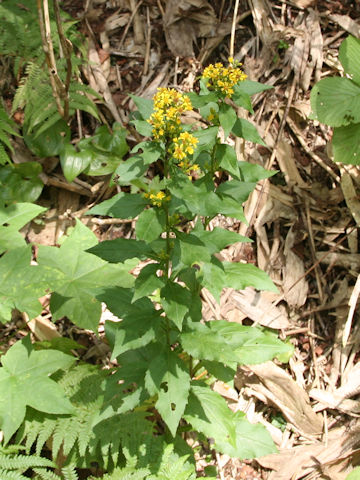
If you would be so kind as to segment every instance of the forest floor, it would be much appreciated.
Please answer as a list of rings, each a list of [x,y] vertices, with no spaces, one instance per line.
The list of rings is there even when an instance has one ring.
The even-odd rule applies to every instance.
[[[274,86],[254,98],[254,115],[239,112],[256,125],[267,146],[255,146],[247,142],[234,144],[239,158],[279,172],[271,179],[260,182],[244,207],[249,226],[220,218],[221,225],[254,239],[253,244],[236,244],[221,253],[228,260],[246,260],[267,271],[279,289],[279,293],[224,290],[219,306],[208,291],[203,293],[204,319],[219,318],[271,327],[295,346],[295,352],[286,370],[273,362],[239,369],[234,390],[219,382],[214,386],[226,399],[233,410],[244,410],[251,421],[259,421],[267,426],[280,452],[246,463],[220,455],[214,457],[222,479],[265,479],[272,480],[321,479],[343,480],[359,459],[360,433],[360,367],[359,358],[360,326],[355,308],[360,288],[359,278],[360,264],[358,229],[360,214],[360,169],[333,163],[331,156],[331,129],[307,118],[310,113],[310,91],[315,82],[327,75],[339,75],[342,71],[338,58],[339,46],[348,33],[360,38],[360,2],[347,0],[242,0],[238,1],[208,0],[65,0],[65,9],[77,20],[88,40],[90,65],[87,71],[87,82],[104,97],[103,116],[110,124],[115,120],[127,126],[132,104],[129,93],[151,99],[158,87],[168,86],[187,91],[197,88],[197,80],[205,65],[220,61],[226,63],[229,55],[243,63],[243,68],[250,79]],[[83,219],[102,240],[133,235],[134,223],[83,216],[90,207],[116,193],[105,178],[83,176],[69,185],[62,176],[58,163],[48,161],[43,168],[59,182],[45,189],[39,202],[50,208],[41,228],[32,224],[26,233],[29,241],[54,246],[75,217]],[[71,331],[72,336],[87,347],[87,358],[102,356],[102,341],[77,328]],[[59,325],[53,326],[45,308],[44,317],[31,325],[34,335],[41,339],[61,333]],[[203,469],[205,460],[199,456],[198,469]],[[128,142],[133,146],[136,140],[129,134]],[[12,327],[8,325],[3,335],[8,335]]]

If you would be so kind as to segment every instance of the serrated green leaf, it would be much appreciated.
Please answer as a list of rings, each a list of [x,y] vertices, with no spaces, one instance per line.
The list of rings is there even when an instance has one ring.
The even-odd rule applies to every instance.
[[[97,291],[101,287],[116,285],[124,287],[131,287],[135,279],[128,272],[133,266],[124,264],[110,264],[95,256],[84,251],[94,245],[98,241],[93,233],[79,221],[78,221],[72,233],[61,246],[60,248],[43,246],[39,246],[38,259],[39,265],[44,265],[47,271],[51,271],[50,289],[54,292],[51,302],[52,315],[55,319],[66,316],[79,326],[96,331],[101,313],[101,307],[99,302],[96,298]]]
[[[63,172],[65,177],[68,182],[72,182],[79,174],[87,168],[90,163],[92,159],[92,153],[88,150],[83,150],[79,152],[69,143],[65,146],[60,155],[60,160]]]
[[[152,208],[145,210],[140,214],[136,224],[135,230],[137,238],[146,242],[146,243],[150,243],[158,238],[164,230],[165,226],[165,214],[163,210],[159,210],[155,208]]]
[[[230,347],[222,336],[215,331],[211,330],[208,324],[204,325],[200,323],[193,323],[188,329],[181,334],[180,339],[183,348],[188,354],[197,359],[202,360],[202,359],[212,361],[221,362],[225,364],[232,364],[236,359],[233,352],[232,347]]]
[[[180,359],[177,354],[168,348],[153,359],[145,376],[145,385],[150,395],[158,395],[158,399],[155,406],[170,430],[171,434],[175,437],[178,426],[186,406],[190,387],[190,377],[185,365]]]
[[[209,262],[211,258],[211,255],[207,246],[198,236],[191,234],[185,234],[177,230],[176,235],[179,241],[180,251],[180,258],[184,265],[191,266],[195,263],[204,262]]]
[[[319,81],[313,88],[311,92],[310,98],[312,110],[315,118],[321,122],[333,127],[345,126],[354,123],[360,123],[360,86],[348,78],[334,77],[332,78],[325,78]]]
[[[139,240],[120,238],[102,242],[87,250],[89,252],[111,263],[121,263],[132,258],[137,258],[140,260],[144,260],[153,256],[154,252],[148,244],[143,241]]]
[[[20,425],[25,415],[26,405],[38,410],[48,413],[61,414],[72,414],[73,407],[59,386],[48,376],[61,368],[66,369],[74,362],[75,358],[53,350],[31,351],[25,341],[18,341],[1,358],[2,366],[0,370],[0,426],[4,433],[5,442],[8,442]]]
[[[131,218],[135,218],[139,213],[143,211],[148,202],[146,200],[141,194],[130,194],[122,192],[90,209],[87,213],[89,215],[99,215],[125,219]]]
[[[225,139],[227,138],[237,120],[237,116],[235,110],[229,105],[225,103],[221,103],[219,109],[219,121],[224,131],[224,135]]]
[[[221,292],[224,287],[225,281],[226,279],[224,270],[221,262],[216,259],[213,259],[212,262],[209,262],[202,265],[201,272],[201,285],[209,290],[212,294],[217,302],[220,303],[220,298]]]
[[[184,318],[186,314],[189,310],[191,303],[191,294],[189,290],[176,283],[172,282],[168,282],[161,290],[160,294],[161,296],[161,303],[164,310],[169,319],[173,322],[180,331],[182,330],[182,325]]]
[[[278,339],[277,334],[269,330],[240,325],[238,323],[219,320],[210,323],[210,330],[222,337],[224,342],[233,350],[233,360],[241,364],[256,364],[265,362],[279,356],[291,355],[293,351],[293,346]]]
[[[18,204],[13,204],[6,207],[0,207],[0,253],[2,253],[6,250],[8,250],[21,247],[26,245],[25,238],[17,231],[27,223],[38,215],[46,210],[45,208],[29,203],[16,203]],[[2,225],[6,224],[6,226]]]
[[[157,289],[163,287],[165,282],[163,278],[157,276],[157,272],[161,266],[157,263],[151,263],[142,268],[140,272],[135,281],[135,290],[133,300],[134,301],[138,299],[151,294]]]
[[[143,347],[154,341],[159,330],[160,324],[159,314],[155,312],[150,317],[144,318],[139,318],[135,319],[130,317],[126,317],[120,322],[114,322],[106,321],[105,328],[106,336],[112,339],[113,346],[112,359],[116,359],[120,355],[130,350],[131,350]]]
[[[240,412],[236,412],[234,415],[234,421],[236,433],[236,444],[234,446],[219,438],[216,444],[218,449],[231,457],[241,459],[249,459],[256,458],[273,453],[277,453],[277,450],[269,433],[263,425],[250,423],[246,418],[244,413]]]
[[[241,235],[235,232],[218,227],[214,227],[211,231],[203,229],[201,224],[201,228],[192,230],[191,235],[195,236],[201,240],[207,247],[210,254],[213,254],[221,251],[226,247],[235,243],[242,242],[251,242],[253,241],[249,238]]]
[[[247,120],[242,118],[238,118],[232,128],[232,133],[238,137],[242,138],[248,141],[265,146],[266,146],[265,142],[261,138],[255,126]]]
[[[233,445],[236,445],[236,433],[234,419],[234,413],[228,407],[225,400],[216,392],[210,389],[207,385],[195,382],[192,382],[188,404],[185,410],[184,416],[185,420],[191,424],[195,430],[199,431],[209,438],[215,439],[215,449],[218,440],[222,439],[222,442],[227,442]]]
[[[360,68],[359,64],[360,50],[360,40],[352,36],[348,36],[341,44],[339,50],[339,59],[343,67],[345,72],[350,75],[352,80],[360,86]]]
[[[31,265],[31,246],[24,246],[9,251],[0,258],[0,322],[8,322],[11,318],[11,311],[15,308],[22,312],[26,312],[31,319],[35,317],[41,313],[42,308],[38,298],[44,295],[46,288],[45,273],[43,269],[36,265]]]
[[[204,325],[200,324],[191,324],[186,332],[181,333],[181,342],[184,349],[187,353],[198,359],[220,362],[230,365],[234,362],[241,364],[254,364],[261,363],[276,357],[292,353],[292,346],[279,340],[276,334],[270,331],[263,329],[244,326],[237,323],[217,320]]]
[[[235,178],[238,179],[240,174],[236,152],[235,152],[234,148],[229,145],[223,144],[217,146],[215,156],[219,166],[222,169],[226,171]]]
[[[242,458],[241,459],[257,457],[276,452],[276,449],[270,435],[262,425],[254,425],[249,423],[242,412],[232,412],[228,407],[225,401],[221,396],[204,385],[197,385],[193,382],[190,393],[188,406],[185,411],[184,417],[194,428],[215,441],[214,448],[232,457]]]
[[[341,127],[335,127],[333,133],[332,142],[334,158],[335,162],[341,162],[345,164],[360,165],[360,123],[356,123]]]
[[[251,264],[246,264],[238,262],[223,262],[225,273],[225,286],[233,288],[238,290],[242,290],[249,286],[252,286],[260,290],[266,290],[276,292],[278,291],[276,287],[268,275],[263,271]]]

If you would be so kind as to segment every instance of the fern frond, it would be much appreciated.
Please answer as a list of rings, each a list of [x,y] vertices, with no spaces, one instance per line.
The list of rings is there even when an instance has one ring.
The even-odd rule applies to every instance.
[[[28,480],[28,477],[23,476],[22,474],[15,471],[10,471],[0,468],[0,476],[1,480]]]
[[[39,456],[31,455],[22,455],[18,454],[12,455],[7,455],[0,452],[0,464],[3,469],[12,470],[18,470],[25,471],[30,468],[35,466],[36,467],[53,467],[55,466],[53,462],[45,458]]]
[[[3,106],[0,103],[0,164],[4,164],[11,161],[6,152],[6,148],[13,152],[13,148],[10,142],[10,136],[13,135],[19,136],[15,129],[16,125],[14,121],[9,118]]]
[[[116,468],[111,474],[107,474],[102,477],[101,476],[101,480],[144,480],[149,478],[150,471],[147,469],[139,469],[126,467],[124,468]],[[91,476],[89,480],[98,480]]]
[[[38,476],[34,479],[37,480],[62,480],[60,477],[53,472],[49,470],[45,469],[35,468],[33,470],[37,475]]]
[[[64,480],[79,480],[78,477],[76,470],[74,465],[69,465],[62,468],[62,473],[64,476]]]

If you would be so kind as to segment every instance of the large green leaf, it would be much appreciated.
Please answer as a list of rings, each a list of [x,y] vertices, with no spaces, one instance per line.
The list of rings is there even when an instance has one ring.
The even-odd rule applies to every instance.
[[[120,238],[102,242],[87,250],[89,252],[111,263],[117,263],[126,261],[127,259],[136,258],[140,260],[144,260],[154,255],[154,253],[150,246],[143,241],[139,240]]]
[[[224,443],[228,442],[232,445],[236,445],[236,426],[234,420],[235,415],[228,407],[223,397],[219,394],[211,389],[205,384],[201,382],[192,382],[188,404],[185,410],[184,416],[185,420],[191,424],[195,430],[199,431],[209,438],[213,438],[215,442],[215,449],[217,446],[217,441],[221,439]]]
[[[226,278],[224,270],[221,262],[213,257],[211,262],[203,263],[200,273],[201,273],[201,285],[209,290],[212,294],[217,302],[220,303],[220,298],[221,292],[224,287]]]
[[[230,180],[220,184],[217,189],[217,193],[224,194],[230,196],[240,204],[244,203],[248,198],[250,194],[254,189],[256,184],[255,182],[250,182],[235,180]],[[239,161],[239,166],[241,163]]]
[[[49,128],[41,135],[37,137],[37,129],[32,134],[25,129],[23,136],[27,146],[37,157],[46,157],[59,155],[63,149],[68,143],[70,139],[70,129],[64,120],[56,120],[56,123]]]
[[[132,194],[121,192],[110,199],[103,202],[90,209],[87,213],[89,215],[99,215],[125,219],[134,218],[141,213],[148,203],[146,199],[140,194]]]
[[[133,95],[130,95],[143,119],[145,120],[149,118],[153,111],[153,102],[152,100]]]
[[[233,147],[225,144],[217,145],[216,152],[216,159],[219,165],[222,169],[227,171],[230,175],[239,180],[239,175],[240,175],[237,157],[236,153]]]
[[[268,178],[276,174],[278,172],[264,169],[261,165],[249,163],[250,162],[239,162],[239,166],[242,176],[243,180],[246,182],[257,182],[262,179]]]
[[[253,425],[249,423],[242,412],[235,413],[230,410],[222,397],[207,386],[203,384],[198,385],[193,382],[190,393],[188,406],[185,411],[184,418],[197,430],[201,432],[208,437],[214,439],[216,449],[232,457],[242,458],[241,459],[257,457],[276,452],[274,444],[269,434],[263,426],[259,425]]]
[[[109,264],[98,257],[84,251],[98,243],[95,235],[79,221],[78,221],[72,233],[65,241],[60,248],[43,246],[39,246],[38,262],[51,272],[50,288],[54,292],[50,305],[53,316],[56,319],[66,316],[79,326],[96,331],[101,313],[101,304],[96,298],[97,291],[100,287],[113,286],[131,287],[135,279],[128,272],[133,267],[129,264]]]
[[[188,354],[197,359],[202,360],[202,359],[207,360],[221,362],[225,364],[231,364],[236,360],[231,346],[229,346],[223,337],[215,331],[212,331],[208,325],[204,325],[200,323],[193,323],[190,328],[189,328],[181,334],[180,339],[183,348]]]
[[[217,442],[217,448],[231,457],[242,459],[251,459],[256,458],[273,453],[277,453],[277,450],[269,433],[263,425],[250,423],[243,412],[236,412],[234,415],[234,421],[236,433],[236,441],[235,446],[218,437]]]
[[[225,139],[227,138],[233,127],[237,119],[237,116],[235,110],[229,105],[225,103],[221,103],[220,105],[219,112],[219,121],[224,131],[224,135]]]
[[[151,342],[155,340],[160,327],[160,316],[156,311],[149,317],[132,318],[128,316],[124,318],[121,322],[116,322],[106,321],[105,328],[107,338],[111,338],[113,345],[112,359],[116,359],[120,355],[130,350],[146,346]]]
[[[60,387],[54,381],[50,379],[49,375],[60,369],[66,369],[75,361],[74,357],[69,356],[61,352],[53,350],[46,350],[36,351],[32,350],[29,341],[23,340],[15,343],[1,359],[3,365],[0,369],[0,426],[4,433],[5,442],[8,442],[20,425],[24,418],[27,404],[33,408],[47,413],[60,414],[71,414],[73,409],[71,404]]]
[[[146,172],[147,168],[142,157],[138,156],[135,156],[121,162],[115,171],[116,178],[116,182],[120,185],[129,185],[134,179],[142,178],[144,173]]]
[[[195,358],[220,362],[231,365],[232,361],[242,364],[254,364],[261,363],[276,357],[292,353],[292,349],[291,345],[280,341],[275,333],[264,329],[244,326],[234,322],[220,321],[209,322],[205,325],[201,324],[192,324],[187,331],[181,334],[181,342],[184,350]]]
[[[154,291],[158,289],[163,287],[165,282],[163,277],[158,277],[157,272],[161,266],[157,263],[151,263],[142,268],[140,272],[135,281],[135,291],[134,295],[133,300],[134,301],[145,296],[151,295]]]
[[[8,203],[9,204],[15,202],[35,202],[41,194],[44,185],[39,175],[42,171],[41,165],[37,162],[25,162],[27,163],[13,164],[0,167],[0,202]]]
[[[190,387],[190,379],[188,371],[185,365],[180,359],[176,353],[168,348],[152,360],[147,371],[145,379],[145,385],[150,395],[158,395],[158,399],[155,405],[158,411],[167,425],[172,435],[176,435],[177,428],[186,406]]]
[[[360,165],[360,123],[356,123],[341,127],[335,127],[334,129],[332,141],[334,160],[337,162],[341,162],[345,164]]]
[[[224,269],[226,274],[226,278],[224,286],[230,287],[238,290],[242,290],[249,286],[252,286],[260,290],[265,290],[277,292],[278,290],[268,275],[263,271],[251,264],[246,264],[238,262],[223,262]]]
[[[360,86],[348,78],[334,77],[332,78],[325,78],[319,81],[312,89],[310,97],[312,110],[315,118],[321,122],[333,127],[345,126],[354,123],[360,123]]]
[[[42,307],[38,299],[45,294],[46,286],[46,271],[36,265],[31,265],[31,246],[24,246],[22,247],[13,249],[4,254],[0,259],[0,322],[8,322],[11,318],[11,313],[12,309],[16,308],[22,312],[26,312],[31,319],[35,317],[41,313]]]
[[[240,92],[245,93],[249,95],[253,95],[257,93],[261,93],[263,91],[274,88],[273,86],[264,84],[254,81],[248,80],[244,80],[246,81],[239,82],[234,88],[236,92]]]
[[[350,75],[352,80],[360,86],[360,67],[359,63],[360,51],[360,39],[356,38],[352,36],[348,36],[342,43],[339,50],[339,59],[346,73]]]
[[[29,203],[18,203],[4,207],[0,205],[0,253],[2,253],[6,250],[20,247],[26,245],[25,238],[17,231],[38,215],[46,210],[46,209],[37,205]]]
[[[164,310],[170,320],[174,322],[174,323],[181,332],[182,326],[183,320],[187,312],[189,311],[191,303],[191,294],[189,290],[176,283],[169,281],[161,290],[161,303]]]
[[[72,182],[80,173],[86,169],[92,160],[92,152],[88,150],[83,150],[79,152],[70,143],[65,146],[60,155],[60,160],[63,172],[65,177],[68,182]]]
[[[232,133],[237,136],[251,142],[266,146],[265,142],[261,138],[255,126],[247,120],[242,118],[237,118],[236,122],[232,128]]]
[[[146,242],[146,243],[150,243],[158,238],[164,230],[165,226],[165,215],[163,211],[155,208],[151,208],[146,210],[145,210],[140,214],[136,224],[135,230],[137,238]]]
[[[191,232],[191,236],[195,236],[201,240],[207,247],[210,254],[213,254],[219,252],[228,246],[238,242],[252,242],[252,240],[235,232],[218,227],[216,227],[211,231],[203,229],[202,224],[199,229],[198,227]]]

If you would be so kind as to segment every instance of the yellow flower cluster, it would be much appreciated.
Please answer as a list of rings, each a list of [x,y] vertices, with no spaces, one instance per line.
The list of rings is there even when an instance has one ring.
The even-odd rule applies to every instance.
[[[154,112],[150,117],[148,121],[153,127],[152,134],[156,140],[161,140],[166,137],[172,137],[176,136],[179,130],[180,120],[180,116],[183,112],[192,110],[192,106],[189,98],[185,95],[178,92],[174,89],[164,88],[159,88],[157,93],[154,97]]]
[[[153,206],[161,207],[163,203],[166,200],[170,200],[168,199],[163,191],[160,191],[156,193],[145,193],[144,196],[145,198],[149,198]]]
[[[174,148],[173,157],[178,160],[184,160],[188,154],[193,154],[196,146],[198,142],[198,140],[195,136],[188,132],[182,132],[179,136],[173,139],[174,144]]]
[[[246,80],[247,76],[240,68],[241,64],[242,63],[234,62],[234,58],[230,57],[229,60],[230,63],[228,67],[224,67],[222,63],[211,64],[204,69],[203,76],[207,81],[207,86],[215,90],[220,92],[230,98],[233,95],[234,91],[233,87],[239,82]]]

